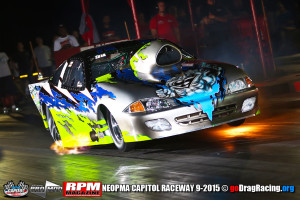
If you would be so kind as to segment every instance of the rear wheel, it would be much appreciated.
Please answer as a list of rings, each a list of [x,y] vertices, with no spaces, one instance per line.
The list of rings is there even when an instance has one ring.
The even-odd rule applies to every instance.
[[[107,110],[106,117],[107,121],[111,134],[111,136],[113,140],[115,145],[119,150],[124,152],[129,151],[134,148],[135,143],[125,143],[122,133],[121,129],[120,129],[118,124],[112,114]]]
[[[49,128],[50,133],[52,138],[53,138],[54,142],[58,144],[59,146],[63,146],[62,143],[61,138],[56,125],[52,115],[48,107],[46,107],[46,115]]]
[[[228,123],[228,125],[233,126],[238,126],[242,125],[245,121],[245,119],[240,119],[242,120],[239,120]]]

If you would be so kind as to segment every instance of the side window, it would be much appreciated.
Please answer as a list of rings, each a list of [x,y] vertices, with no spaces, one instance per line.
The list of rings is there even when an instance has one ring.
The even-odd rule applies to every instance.
[[[60,76],[64,67],[66,63],[66,61],[64,62],[58,67],[54,73],[54,74],[50,79],[50,80],[53,84],[57,86],[59,81]]]
[[[158,65],[170,65],[178,63],[181,60],[182,56],[179,50],[171,46],[167,45],[165,45],[159,52],[157,56],[156,61]]]
[[[66,69],[63,78],[62,87],[67,89],[79,91],[84,89],[85,88],[85,84],[83,64],[84,63],[79,60],[71,60]]]

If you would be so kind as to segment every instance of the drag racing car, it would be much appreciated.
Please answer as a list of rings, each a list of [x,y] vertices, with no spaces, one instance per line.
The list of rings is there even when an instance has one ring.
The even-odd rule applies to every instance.
[[[251,80],[243,70],[233,65],[220,62],[199,60],[179,46],[166,40],[154,39],[150,40],[132,40],[116,42],[99,46],[79,53],[66,60],[58,67],[53,76],[48,79],[29,85],[31,95],[45,125],[55,142],[64,147],[90,146],[114,143],[117,148],[122,151],[127,151],[133,148],[135,142],[144,141],[173,136],[212,127],[226,123],[235,126],[242,124],[246,118],[259,114],[258,99],[258,90]]]

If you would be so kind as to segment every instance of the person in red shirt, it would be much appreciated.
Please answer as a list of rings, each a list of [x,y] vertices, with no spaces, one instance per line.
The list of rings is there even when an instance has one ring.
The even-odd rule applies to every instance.
[[[179,32],[178,23],[174,16],[165,12],[166,8],[165,3],[164,1],[158,1],[157,5],[158,7],[158,14],[151,19],[150,23],[150,27],[151,33],[154,38],[163,38],[175,43],[180,43],[180,36]]]

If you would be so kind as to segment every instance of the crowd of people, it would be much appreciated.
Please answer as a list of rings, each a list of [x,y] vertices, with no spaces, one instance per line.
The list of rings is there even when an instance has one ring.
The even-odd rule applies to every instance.
[[[211,60],[219,60],[236,64],[242,63],[246,60],[256,60],[250,57],[257,53],[255,44],[256,44],[252,21],[252,17],[250,5],[246,5],[245,1],[239,0],[231,0],[232,4],[225,5],[224,1],[210,0],[204,0],[202,1],[192,1],[194,14],[194,30],[193,32],[188,10],[162,1],[156,1],[156,12],[150,17],[146,17],[143,12],[138,12],[138,18],[141,37],[145,39],[154,38],[162,38],[167,39],[182,46],[196,55],[196,46],[200,47],[200,58]],[[20,110],[19,104],[29,98],[28,84],[33,83],[36,78],[31,74],[38,72],[47,77],[51,76],[56,68],[54,53],[64,49],[89,45],[80,34],[78,30],[74,30],[69,33],[65,25],[59,25],[57,32],[54,36],[51,44],[46,45],[42,36],[36,36],[34,44],[34,48],[26,48],[25,43],[20,41],[16,43],[15,50],[13,54],[8,55],[3,48],[0,52],[0,103],[3,108],[3,112],[16,111]],[[266,5],[271,38],[275,54],[279,55],[283,52],[287,52],[292,53],[299,50],[299,46],[295,46],[291,39],[291,35],[300,29],[300,17],[298,12],[293,12],[292,8],[299,8],[299,2],[289,7],[284,4],[282,0],[276,0],[276,3],[270,3]],[[106,42],[125,39],[116,25],[112,20],[110,15],[103,15],[99,33],[100,42]],[[263,19],[263,13],[258,13],[259,19]]]

